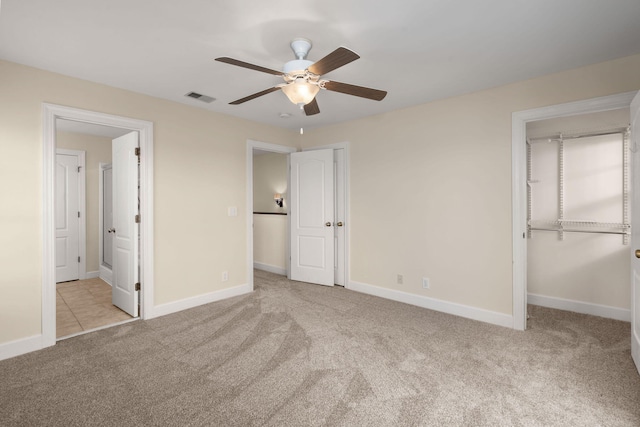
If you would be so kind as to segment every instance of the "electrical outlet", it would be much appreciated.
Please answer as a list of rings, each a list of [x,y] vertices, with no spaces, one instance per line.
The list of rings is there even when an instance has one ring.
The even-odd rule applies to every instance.
[[[398,274],[397,277],[397,284],[403,284],[403,276],[402,274]]]
[[[222,271],[222,281],[224,282],[228,281],[229,278],[228,271],[224,271],[223,273]]]
[[[429,278],[423,277],[422,280],[422,287],[425,289],[429,289],[430,287]]]

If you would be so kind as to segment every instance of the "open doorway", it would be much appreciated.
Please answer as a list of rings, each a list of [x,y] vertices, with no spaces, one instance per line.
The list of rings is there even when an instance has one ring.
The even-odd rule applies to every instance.
[[[536,121],[622,109],[630,106],[635,92],[620,94],[523,111],[513,113],[512,120],[512,210],[513,276],[513,328],[519,330],[525,330],[527,323],[527,245],[528,218],[527,189],[527,124]]]
[[[530,311],[540,306],[630,322],[630,261],[629,252],[630,230],[630,186],[629,107],[606,111],[527,122],[527,181],[528,187],[527,208],[527,298]]]
[[[288,159],[286,153],[272,152],[254,148],[253,153],[253,243],[254,268],[282,275],[287,275],[287,270],[288,204],[289,200],[287,190]]]
[[[114,203],[118,202],[127,209],[119,209],[114,204],[114,213],[125,212],[127,220],[125,226],[115,228],[120,234],[119,255],[136,262],[124,262],[126,268],[115,268],[113,296],[127,294],[128,311],[135,317],[149,318],[153,316],[153,124],[146,121],[50,104],[43,104],[43,246],[42,269],[42,347],[55,345],[56,339],[57,290],[56,285],[56,201],[55,194],[56,174],[57,122],[61,120],[118,128],[127,134],[116,139],[120,142],[114,144],[113,154],[114,176],[119,178],[114,180],[114,187],[121,187],[119,194],[126,194],[121,198],[114,195]],[[114,169],[119,163],[128,173],[120,173]],[[141,191],[128,185],[129,181],[140,187]],[[128,160],[115,162],[116,155]]]
[[[136,313],[128,313],[113,303],[113,244],[112,185],[113,179],[111,166],[114,140],[131,133],[131,130],[61,119],[56,122],[56,171],[55,204],[56,244],[55,248],[56,270],[56,338],[61,339],[135,318]],[[136,178],[131,184],[131,191],[138,193],[137,171]],[[109,225],[108,231],[103,234],[102,223]]]
[[[279,274],[286,274],[291,280],[291,216],[279,213],[289,213],[287,202],[291,200],[291,172],[291,154],[296,152],[296,148],[248,140],[247,145],[247,205],[248,209],[247,224],[248,256],[247,273],[252,289],[254,284],[254,268],[259,268]],[[320,150],[330,150],[332,154],[332,172],[330,172],[333,190],[335,211],[332,216],[332,228],[336,231],[332,243],[334,256],[327,262],[334,284],[349,288],[348,235],[348,163],[349,144],[346,142],[311,148],[309,151]],[[259,190],[262,201],[269,211],[278,213],[279,215],[264,215],[255,210],[260,208],[259,202],[254,201],[256,189],[263,187],[255,184],[254,179],[254,158],[276,154],[285,156],[287,160],[286,173],[286,185],[287,193],[279,193],[276,187]],[[261,239],[270,239],[270,233],[276,232],[275,227],[266,232],[259,231],[263,234],[259,237],[255,235],[256,222],[262,223],[279,221],[279,229],[285,221],[282,216],[286,217],[285,265],[287,270],[282,271],[282,266],[260,265],[260,261],[255,258],[256,244]],[[279,198],[283,199],[281,208],[275,204]],[[276,250],[281,253],[282,243],[278,243]],[[284,234],[280,231],[277,238],[279,242]],[[281,186],[282,178],[273,182],[279,182]],[[263,162],[269,164],[270,160]],[[276,162],[282,162],[282,158]]]
[[[287,212],[288,168],[289,170],[288,154],[295,152],[295,148],[280,145],[248,140],[247,145],[247,227],[248,255],[247,276],[253,290],[254,278],[254,268],[260,269],[274,273],[289,276],[289,252],[288,237],[289,219]]]

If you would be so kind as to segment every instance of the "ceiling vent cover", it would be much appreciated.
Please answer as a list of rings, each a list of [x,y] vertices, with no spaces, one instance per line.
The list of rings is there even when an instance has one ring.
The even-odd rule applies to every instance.
[[[184,95],[187,97],[189,97],[206,103],[210,103],[216,100],[215,99],[215,98],[205,95],[194,92],[190,92]]]

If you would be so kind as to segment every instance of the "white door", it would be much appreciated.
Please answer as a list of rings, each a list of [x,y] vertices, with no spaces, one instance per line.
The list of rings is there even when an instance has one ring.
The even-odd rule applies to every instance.
[[[138,267],[139,233],[139,227],[135,219],[138,214],[138,158],[134,152],[138,145],[138,132],[133,132],[113,140],[112,149],[112,170],[113,182],[112,186],[113,232],[113,245],[112,268],[113,272],[112,299],[113,304],[134,317],[138,317],[138,308],[139,292],[135,290],[135,285],[138,281],[139,274]]]
[[[327,149],[290,154],[291,174],[290,178],[291,192],[290,196],[291,234],[291,279],[306,282],[330,286],[334,285],[334,191],[333,150]]]
[[[56,238],[55,252],[56,264],[56,283],[79,279],[79,211],[78,174],[79,160],[76,155],[56,154],[55,189],[55,216]]]
[[[346,280],[345,275],[346,271],[345,266],[345,253],[346,249],[345,240],[345,225],[346,221],[345,214],[346,210],[345,173],[345,156],[344,149],[334,149],[334,172],[335,220],[335,236],[334,284],[345,286]]]
[[[631,102],[631,127],[632,169],[633,178],[632,187],[633,196],[632,215],[632,228],[631,245],[633,250],[631,263],[632,267],[631,278],[632,287],[631,316],[631,325],[632,357],[640,374],[640,258],[640,220],[640,150],[637,148],[640,147],[640,91]]]

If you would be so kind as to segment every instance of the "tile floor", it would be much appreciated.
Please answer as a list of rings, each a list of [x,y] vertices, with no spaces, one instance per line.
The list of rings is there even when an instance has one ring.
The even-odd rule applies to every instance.
[[[56,334],[58,338],[126,320],[131,319],[131,316],[111,304],[111,286],[99,278],[58,283],[56,299],[57,304],[56,321]]]

